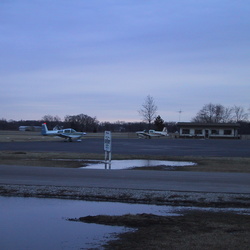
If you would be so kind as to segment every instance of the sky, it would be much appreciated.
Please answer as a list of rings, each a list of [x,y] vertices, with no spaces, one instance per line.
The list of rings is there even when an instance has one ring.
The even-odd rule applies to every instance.
[[[63,120],[66,115],[86,114],[99,120],[112,122],[119,121],[131,122],[143,120],[138,112],[149,94],[153,98],[158,109],[157,113],[164,121],[189,122],[206,103],[220,104],[226,107],[241,106],[247,111],[250,107],[250,0],[90,0],[0,0],[0,118],[18,120],[39,120],[46,115],[58,116]]]

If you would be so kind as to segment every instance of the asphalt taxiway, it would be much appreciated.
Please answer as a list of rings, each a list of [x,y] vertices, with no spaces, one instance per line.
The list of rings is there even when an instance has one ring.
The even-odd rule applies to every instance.
[[[0,166],[0,184],[16,185],[63,186],[67,187],[100,188],[127,189],[146,190],[174,191],[197,192],[243,193],[250,193],[250,174],[232,173],[214,173],[175,171],[157,171],[135,170],[103,170],[75,169],[43,167],[11,166]]]
[[[112,139],[112,153],[115,154],[140,155],[148,155],[152,156],[156,155],[173,156],[198,156],[221,157],[250,157],[250,140],[209,140],[187,139],[153,139],[149,140],[141,139]],[[65,142],[60,139],[57,141],[11,142],[0,142],[0,151],[22,151],[45,152],[67,152],[90,153],[104,153],[104,140],[100,138],[95,138],[93,139],[83,139],[82,142]]]

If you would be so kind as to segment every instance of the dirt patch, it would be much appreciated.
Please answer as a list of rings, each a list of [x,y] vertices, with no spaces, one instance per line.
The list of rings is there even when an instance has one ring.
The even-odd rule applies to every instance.
[[[121,216],[107,216],[103,215],[82,217],[78,219],[71,219],[74,221],[79,221],[87,223],[94,223],[135,228],[137,230],[120,234],[117,240],[110,241],[103,248],[108,249],[191,249],[249,249],[250,243],[250,216],[246,215],[240,215],[228,213],[215,213],[193,212],[177,217],[161,216],[150,214],[141,214],[133,215],[129,214]]]

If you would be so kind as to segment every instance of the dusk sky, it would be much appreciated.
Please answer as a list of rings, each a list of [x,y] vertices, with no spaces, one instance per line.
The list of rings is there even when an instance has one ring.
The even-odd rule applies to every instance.
[[[0,87],[0,118],[19,120],[39,120],[45,115],[59,116],[63,120],[66,115],[86,114],[96,118],[100,121],[142,121],[138,111],[149,94],[153,97],[158,108],[158,114],[166,121],[179,121],[179,110],[182,110],[180,121],[189,122],[203,106],[209,103],[220,104],[226,107],[235,105],[244,107],[246,112],[250,107],[250,0],[95,0],[0,0]]]

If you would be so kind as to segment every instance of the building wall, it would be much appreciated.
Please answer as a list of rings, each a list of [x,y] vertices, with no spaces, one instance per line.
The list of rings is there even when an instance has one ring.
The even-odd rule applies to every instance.
[[[238,134],[237,129],[233,128],[214,128],[204,127],[206,128],[197,127],[191,128],[193,127],[181,127],[180,130],[180,137],[193,138],[238,138]]]

